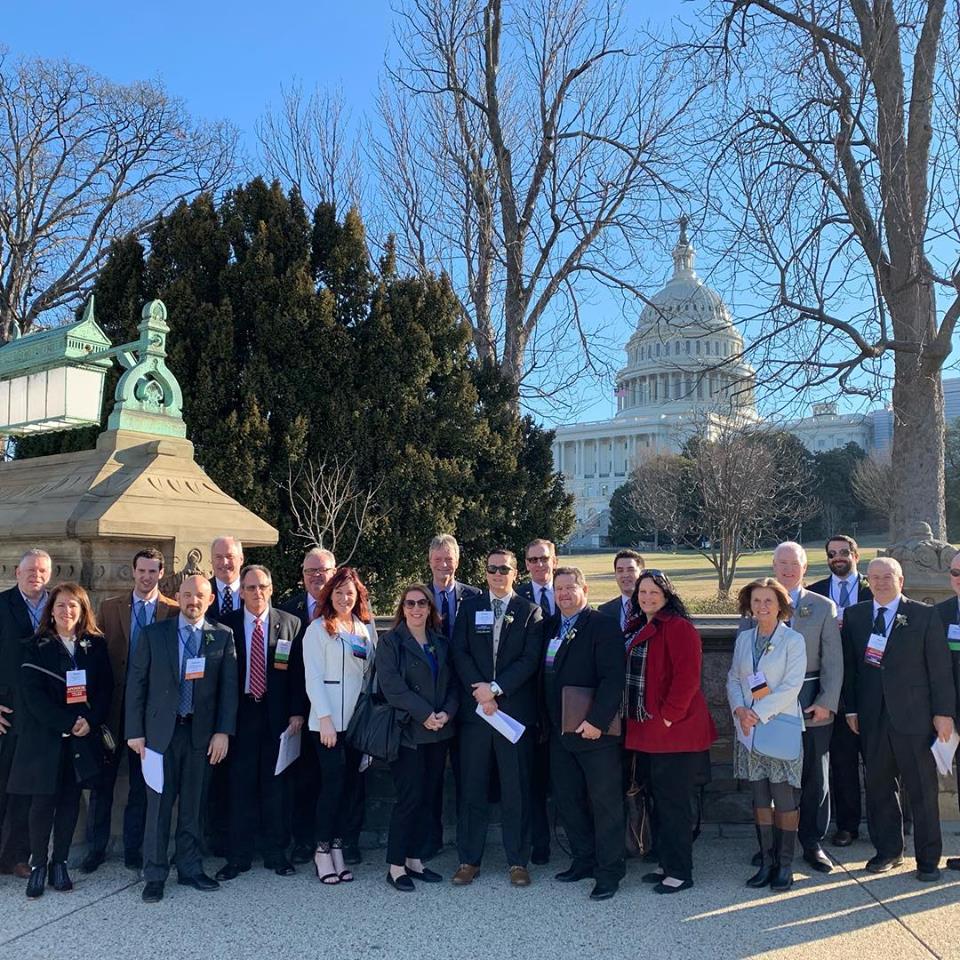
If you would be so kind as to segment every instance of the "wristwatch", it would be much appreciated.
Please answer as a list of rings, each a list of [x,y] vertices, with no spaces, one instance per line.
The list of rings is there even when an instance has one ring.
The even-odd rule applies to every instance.
[[[499,684],[495,681],[492,681],[489,685],[492,693],[497,697],[503,695],[503,691]]]

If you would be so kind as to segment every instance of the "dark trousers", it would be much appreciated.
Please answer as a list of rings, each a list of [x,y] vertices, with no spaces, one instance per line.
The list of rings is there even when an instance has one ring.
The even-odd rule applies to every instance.
[[[229,796],[228,771],[232,759],[229,755],[220,764],[210,767],[203,786],[204,791],[201,806],[202,828],[201,836],[205,837],[209,851],[218,855],[225,853],[228,846],[229,814]]]
[[[530,783],[532,739],[528,730],[517,744],[512,744],[487,724],[470,722],[463,725],[460,731],[461,789],[457,836],[458,854],[461,863],[480,865],[488,829],[490,812],[489,789],[491,774],[495,768],[499,778],[502,839],[508,862],[511,866],[527,866],[530,853]]]
[[[831,795],[836,829],[858,834],[862,815],[860,768],[861,745],[860,737],[851,731],[844,717],[839,714],[832,726],[830,750]]]
[[[126,804],[123,817],[123,847],[126,858],[141,855],[145,827],[147,799],[139,755],[121,745],[114,755],[105,759],[100,781],[90,792],[86,826],[86,841],[90,852],[105,852],[111,833],[115,787],[119,769],[125,756],[128,769],[128,787]]]
[[[440,777],[434,787],[435,793],[432,799],[431,806],[432,813],[428,828],[424,855],[431,855],[442,848],[444,843],[443,810],[446,781],[445,775]],[[454,794],[455,810],[459,812],[461,800],[461,767],[459,738],[453,738],[445,742],[449,745],[447,751],[454,781]]]
[[[32,866],[39,867],[47,864],[51,833],[53,831],[53,846],[51,863],[65,863],[68,859],[71,842],[78,821],[81,791],[74,772],[70,738],[63,738],[61,751],[56,794],[50,795],[32,795],[29,809],[29,838]]]
[[[871,839],[880,857],[887,858],[899,857],[903,852],[903,817],[898,788],[898,776],[910,799],[914,821],[914,843],[918,869],[929,869],[938,866],[942,852],[942,839],[939,816],[937,770],[930,748],[930,736],[901,734],[891,728],[884,712],[878,721],[867,725],[861,716],[861,737],[864,759],[868,826]]]
[[[388,864],[403,866],[408,858],[414,859],[423,857],[425,847],[429,842],[430,825],[434,822],[438,782],[442,782],[446,765],[449,740],[412,747],[401,747],[397,759],[389,765],[396,792],[396,798],[389,823],[386,858]]]
[[[17,863],[26,863],[30,855],[28,817],[31,797],[7,793],[6,789],[11,769],[17,740],[14,731],[0,736],[0,866],[11,867]]]
[[[533,741],[532,750],[533,757],[531,779],[531,842],[533,851],[542,854],[548,854],[551,846],[551,831],[547,806],[550,780],[550,767],[549,763],[550,749],[549,740],[538,740]],[[536,735],[539,731],[533,731]]]
[[[311,748],[306,741],[313,738],[311,732],[304,727],[300,756],[291,768],[293,783],[293,795],[291,825],[291,831],[295,844],[298,846],[315,847],[315,818],[320,779],[318,758],[316,750]]]
[[[334,840],[344,840],[346,827],[358,802],[358,788],[362,775],[358,772],[362,754],[346,745],[344,733],[338,733],[336,745],[330,749],[321,744],[319,732],[312,735],[320,771],[320,787],[316,804],[314,833],[316,844],[328,844]]]
[[[809,727],[803,734],[803,758],[798,836],[801,845],[805,850],[818,846],[825,837],[830,819],[830,799],[829,780],[830,750],[833,723],[825,726]]]
[[[270,726],[266,701],[256,702],[244,695],[239,704],[235,736],[231,738],[232,761],[227,771],[229,799],[228,859],[233,863],[249,867],[253,858],[256,834],[262,835],[264,862],[273,862],[283,857],[287,843],[287,832],[285,820],[285,797],[286,771],[278,777],[274,775],[279,749],[279,738],[274,736]]]
[[[616,740],[586,750],[570,751],[563,744],[554,731],[551,735],[551,778],[554,801],[571,847],[575,867],[586,869],[594,868],[597,881],[610,884],[619,882],[625,871],[625,819],[622,789],[622,766],[620,746]]]
[[[206,753],[206,744],[196,748],[192,745],[190,724],[178,724],[163,758],[164,783],[162,795],[147,787],[147,815],[144,839],[144,865],[143,876],[146,881],[165,881],[169,873],[168,851],[173,807],[176,802],[178,808],[175,841],[175,861],[179,874],[184,877],[195,876],[203,871],[201,822],[204,785],[210,765]]]
[[[690,815],[695,776],[702,762],[702,755],[698,752],[646,753],[644,766],[649,770],[649,782],[656,819],[657,854],[665,875],[681,880],[692,880],[693,821]]]

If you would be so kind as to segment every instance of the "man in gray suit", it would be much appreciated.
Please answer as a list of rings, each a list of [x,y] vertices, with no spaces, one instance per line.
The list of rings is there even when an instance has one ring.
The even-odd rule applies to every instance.
[[[210,582],[199,575],[185,578],[178,593],[179,615],[144,627],[130,664],[126,692],[125,727],[129,745],[145,762],[147,749],[162,755],[162,793],[151,788],[147,774],[147,819],[144,840],[144,903],[161,901],[169,870],[168,847],[173,805],[179,800],[175,858],[180,884],[202,891],[216,890],[220,885],[204,873],[201,850],[201,809],[204,781],[211,766],[221,763],[227,753],[230,735],[234,735],[239,696],[237,662],[232,630],[207,621],[204,616],[213,600]]]
[[[806,729],[803,735],[803,761],[798,836],[806,862],[819,872],[829,873],[834,865],[822,848],[830,818],[829,775],[829,750],[833,726],[843,682],[843,652],[835,605],[832,600],[804,589],[803,579],[808,564],[806,552],[800,544],[788,541],[778,545],[773,554],[773,571],[776,579],[790,594],[794,612],[789,625],[803,636],[806,643],[807,671],[799,699],[804,715]]]

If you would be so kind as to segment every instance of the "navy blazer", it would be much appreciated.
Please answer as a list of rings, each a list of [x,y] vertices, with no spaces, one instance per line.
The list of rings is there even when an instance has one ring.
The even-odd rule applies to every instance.
[[[140,633],[136,650],[129,666],[125,700],[125,734],[128,739],[146,738],[146,746],[162,755],[173,737],[179,700],[180,665],[178,616],[148,625]],[[203,678],[194,681],[193,721],[190,726],[193,748],[205,749],[214,733],[234,735],[238,702],[237,662],[233,632],[224,626],[203,620],[200,653],[206,660]]]

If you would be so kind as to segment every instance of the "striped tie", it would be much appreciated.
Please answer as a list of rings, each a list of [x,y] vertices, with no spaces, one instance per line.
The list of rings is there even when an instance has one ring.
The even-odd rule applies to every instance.
[[[263,641],[264,637],[261,619],[256,619],[251,639],[249,671],[249,692],[256,700],[260,700],[264,695],[266,687],[266,669],[264,659]]]

